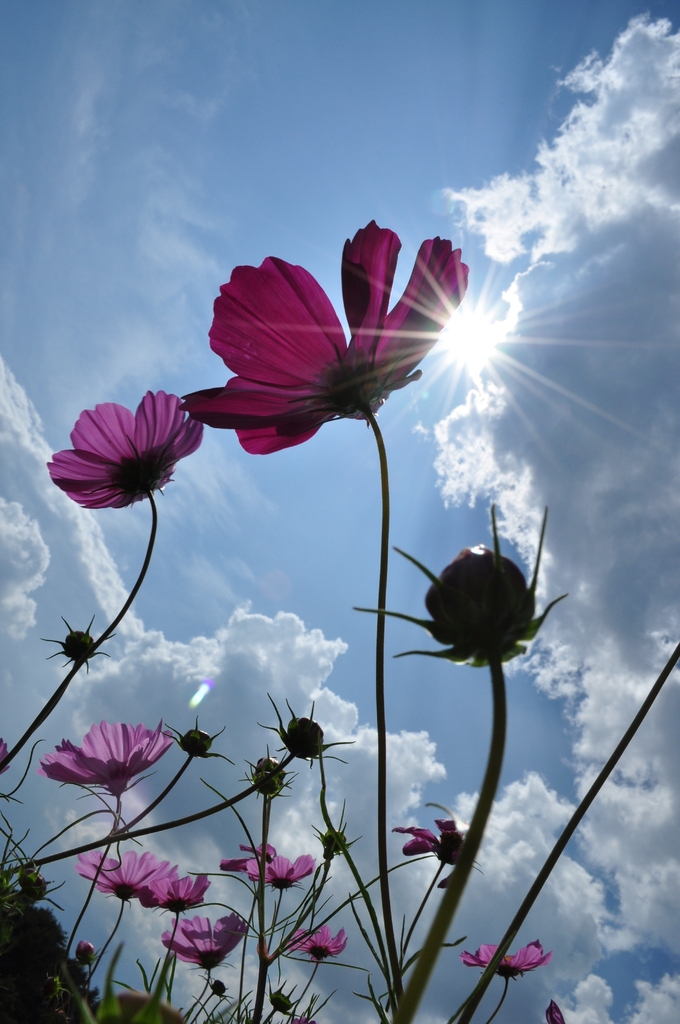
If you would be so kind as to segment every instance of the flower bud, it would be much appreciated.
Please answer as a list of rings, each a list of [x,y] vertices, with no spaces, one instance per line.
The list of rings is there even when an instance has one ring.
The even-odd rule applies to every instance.
[[[319,725],[311,719],[304,717],[299,719],[294,716],[289,723],[287,729],[280,729],[281,739],[290,753],[297,758],[306,759],[318,757],[320,748],[323,742],[323,731]]]
[[[547,1024],[565,1024],[564,1018],[560,1009],[552,999],[546,1011],[546,1018]]]
[[[44,898],[47,890],[47,884],[41,873],[36,869],[32,869],[28,867],[24,867],[19,870],[18,877],[19,886],[23,895],[32,902],[38,901]]]
[[[181,749],[186,753],[193,757],[206,757],[211,747],[213,738],[206,732],[196,728],[187,731],[183,736],[179,737],[177,741]]]
[[[322,845],[323,853],[323,860],[327,862],[342,854],[345,847],[345,836],[344,831],[340,830],[329,829],[324,833],[320,833],[318,837]]]
[[[258,790],[262,794],[271,798],[276,797],[283,789],[286,772],[282,770],[275,773],[268,778],[266,782],[261,782],[268,774],[278,767],[279,763],[277,758],[267,756],[263,758],[259,759],[251,775],[251,780],[253,784],[260,784]]]
[[[52,976],[48,976],[43,985],[42,992],[43,996],[46,1000],[50,1000],[59,995],[62,989],[60,981],[57,977]]]
[[[226,987],[223,982],[218,979],[212,981],[211,988],[212,994],[221,997],[226,993]]]
[[[95,641],[90,632],[94,615],[86,630],[73,630],[69,623],[62,617],[69,631],[64,641],[46,640],[48,642],[57,644],[63,649],[50,657],[54,657],[62,653],[68,661],[78,662],[83,658],[89,671],[89,659],[103,653],[99,652],[89,653]]]
[[[96,955],[96,951],[94,945],[88,941],[82,939],[77,945],[75,955],[76,960],[81,964],[90,964],[94,962]]]
[[[284,992],[283,987],[275,992],[270,992],[269,996],[269,1000],[274,1010],[285,1014],[289,1014],[294,1005],[288,996]]]

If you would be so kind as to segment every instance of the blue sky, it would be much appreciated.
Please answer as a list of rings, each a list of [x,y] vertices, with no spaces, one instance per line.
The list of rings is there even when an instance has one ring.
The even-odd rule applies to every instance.
[[[186,392],[224,383],[229,373],[206,343],[214,297],[234,266],[275,255],[308,268],[340,309],[340,256],[344,240],[371,219],[398,232],[403,245],[394,293],[400,294],[421,241],[439,233],[460,246],[471,269],[469,293],[447,339],[425,360],[423,380],[392,397],[381,412],[393,484],[393,542],[438,571],[465,545],[488,540],[488,504],[499,504],[507,552],[531,561],[542,507],[551,506],[543,597],[569,591],[535,652],[511,673],[509,748],[497,813],[459,924],[471,947],[497,940],[572,803],[614,745],[677,635],[677,377],[680,100],[680,11],[676,3],[425,2],[199,3],[2,5],[0,43],[1,479],[3,737],[11,738],[60,678],[38,637],[61,635],[60,614],[74,624],[104,623],[135,576],[148,530],[148,508],[81,513],[52,487],[43,465],[51,452],[64,448],[79,411],[107,400],[135,408],[146,389]],[[67,736],[76,742],[100,718],[189,725],[188,701],[203,675],[217,680],[200,711],[226,727],[222,749],[238,763],[260,755],[268,692],[302,710],[314,697],[329,733],[357,740],[333,784],[358,796],[349,819],[371,859],[371,806],[360,785],[375,761],[371,670],[373,623],[351,608],[375,603],[379,522],[377,462],[372,439],[360,422],[328,424],[308,443],[270,457],[247,456],[229,431],[207,431],[201,451],[180,466],[163,499],[156,559],[131,621],[54,717],[43,750]],[[497,1020],[540,1020],[550,997],[558,998],[569,1024],[664,1024],[676,1020],[680,1001],[677,795],[678,684],[673,684],[520,937],[555,949],[554,964],[517,984]],[[490,729],[488,683],[481,672],[406,659],[389,663],[389,727],[393,739],[392,823],[430,824],[429,798],[469,815]],[[151,847],[192,870],[211,870],[240,840],[232,822]],[[455,359],[456,340],[473,311],[512,330],[478,380]],[[316,813],[307,773],[277,825],[277,845],[289,856],[307,852]],[[32,828],[41,842],[68,821],[74,795],[31,775]],[[434,979],[426,1019],[446,1020],[469,979],[456,963]],[[388,605],[419,615],[423,577],[395,556]],[[152,957],[161,924],[150,914],[133,917],[129,949]],[[55,871],[67,920],[84,892],[68,865]],[[364,1019],[348,991],[341,991],[327,1019]],[[409,908],[427,874],[415,867],[397,893]],[[177,793],[170,812],[205,800],[198,780]],[[421,641],[406,629],[389,629],[390,655]],[[101,942],[112,910],[104,901],[89,925]]]

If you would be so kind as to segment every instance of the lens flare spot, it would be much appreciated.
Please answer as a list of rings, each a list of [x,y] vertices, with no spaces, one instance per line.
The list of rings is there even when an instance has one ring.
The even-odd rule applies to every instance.
[[[201,683],[198,689],[189,702],[189,707],[193,709],[198,706],[207,694],[213,689],[214,685],[213,680],[206,678]]]

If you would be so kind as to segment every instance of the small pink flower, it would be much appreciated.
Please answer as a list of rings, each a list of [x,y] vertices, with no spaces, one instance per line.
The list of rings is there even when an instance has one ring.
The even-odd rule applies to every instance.
[[[342,928],[334,938],[328,925],[323,925],[319,930],[311,935],[303,930],[297,930],[288,948],[292,950],[304,952],[308,954],[312,960],[319,962],[330,956],[338,956],[345,948],[347,944],[346,932]]]
[[[550,962],[552,958],[552,951],[544,954],[542,944],[536,939],[512,955],[506,955],[501,962],[496,971],[499,976],[506,978],[513,978],[535,969]],[[460,954],[460,958],[465,965],[486,968],[493,957],[498,945],[482,944],[474,955],[466,951]]]
[[[178,925],[173,939],[172,931],[163,932],[161,939],[163,945],[174,952],[183,961],[196,964],[210,970],[219,964],[238,944],[247,931],[247,923],[233,912],[227,917],[220,919],[213,925],[209,919],[198,916],[180,921]]]
[[[220,862],[220,870],[226,872],[234,872],[249,873],[249,869],[248,865],[253,864],[257,865],[257,860],[252,857],[244,858],[225,859]],[[265,858],[267,864],[271,863],[277,855],[276,849],[267,843]],[[253,847],[240,844],[240,850],[261,856],[262,846],[258,846],[256,851]]]
[[[52,481],[76,502],[87,508],[124,507],[141,500],[150,492],[164,487],[171,479],[177,461],[197,450],[202,440],[202,425],[185,417],[180,408],[181,400],[176,396],[160,391],[154,394],[149,390],[134,413],[115,403],[104,403],[82,413],[71,434],[72,450],[59,451],[47,465]]]
[[[565,1024],[564,1018],[560,1009],[552,999],[546,1011],[546,1018],[547,1024]]]
[[[154,879],[138,894],[141,905],[148,908],[162,907],[178,914],[201,904],[210,882],[206,875],[188,876],[179,879],[168,877]]]
[[[407,856],[411,856],[433,852],[443,864],[455,864],[464,839],[464,832],[468,826],[463,827],[453,819],[436,819],[435,823],[441,832],[440,836],[436,836],[429,830],[417,827],[399,827],[393,828],[393,832],[412,835],[414,837],[404,845],[402,852]]]
[[[8,747],[4,740],[0,738],[0,763],[7,755],[8,751]],[[9,769],[10,765],[8,763],[4,768],[0,769],[0,775]]]
[[[127,788],[131,779],[145,771],[160,758],[173,743],[171,734],[162,732],[162,720],[155,730],[150,730],[141,724],[137,726],[102,721],[99,725],[94,724],[84,738],[81,748],[66,740],[58,745],[55,752],[41,759],[38,773],[59,782],[100,787],[118,798]]]
[[[311,874],[315,867],[315,859],[310,855],[302,855],[293,863],[285,857],[275,856],[270,862],[265,864],[265,882],[275,889],[281,890],[292,887],[301,879]],[[247,872],[250,879],[255,882],[259,880],[259,866],[257,860],[249,860],[247,866]]]
[[[92,851],[79,855],[76,869],[81,876],[91,880],[96,877],[96,889],[114,895],[123,901],[138,898],[145,888],[158,879],[177,879],[177,866],[171,866],[169,861],[159,862],[152,852],[145,852],[140,856],[133,849],[123,853],[120,861],[113,858],[106,858],[101,869],[97,875],[103,856],[100,851]]]
[[[351,334],[349,345],[333,305],[317,281],[304,269],[270,256],[259,267],[237,266],[215,303],[210,345],[235,375],[224,386],[187,395],[184,406],[192,417],[214,427],[235,429],[242,446],[252,454],[265,454],[303,443],[328,421],[345,417],[365,419],[367,410],[376,411],[389,395],[422,376],[416,366],[434,345],[440,332],[466,293],[468,269],[450,242],[437,237],[422,243],[405,293],[388,314],[389,299],[401,244],[396,234],[371,222],[344,245],[342,261],[343,300]]]

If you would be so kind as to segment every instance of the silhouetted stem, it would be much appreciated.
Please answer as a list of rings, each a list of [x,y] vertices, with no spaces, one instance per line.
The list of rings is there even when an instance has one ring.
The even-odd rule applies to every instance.
[[[96,884],[104,865],[104,861],[111,844],[109,844],[104,851],[101,858],[99,866],[97,868],[85,901],[71,932],[64,956],[67,961],[74,938],[91,900]]]
[[[130,822],[121,828],[112,830],[112,835],[116,835],[121,831],[130,829],[145,817],[161,803],[177,783],[184,773],[193,759],[193,755],[188,755],[187,759],[173,778],[158,797]]]
[[[493,696],[493,726],[488,762],[478,802],[467,835],[459,853],[457,863],[445,889],[443,898],[417,960],[395,1017],[394,1024],[408,1024],[414,1017],[429,980],[466,885],[480,847],[500,777],[504,753],[506,726],[506,706],[504,678],[500,657],[489,658]]]
[[[509,977],[504,978],[504,987],[502,995],[500,1000],[496,1008],[488,1019],[487,1018],[486,1024],[490,1024],[497,1015],[501,1008],[505,999],[507,994],[509,981]]]
[[[36,717],[21,738],[0,762],[0,771],[14,759],[31,737],[57,706],[72,680],[85,663],[94,655],[97,650],[109,637],[128,612],[143,582],[148,569],[153,551],[157,529],[157,509],[151,492],[146,495],[150,500],[152,512],[152,523],[150,536],[144,561],[138,579],[123,606],[117,616],[98,639],[91,645],[86,654],[74,663],[73,667],[42,710]]]
[[[250,786],[235,796],[203,810],[165,823],[136,830],[132,832],[124,831],[117,834],[115,839],[119,843],[128,839],[136,839],[148,835],[165,831],[200,820],[233,806],[262,788],[271,780],[273,776],[281,772],[293,759],[295,755],[289,754],[282,762],[264,776],[256,783]],[[112,840],[110,834],[101,839],[34,861],[37,867],[64,859],[104,846]]]
[[[381,899],[385,937],[395,995],[399,999],[403,991],[400,965],[394,929],[390,897],[387,844],[387,741],[384,674],[385,616],[378,613],[376,629],[376,716],[378,755],[377,831],[378,837],[378,861]],[[368,408],[365,412],[374,434],[379,454],[381,482],[382,514],[378,599],[377,609],[379,613],[385,610],[386,602],[389,550],[390,505],[388,467],[385,447],[381,432],[373,414]]]
[[[267,976],[270,962],[266,945],[265,892],[265,872],[271,801],[269,797],[264,796],[263,802],[262,825],[262,840],[260,854],[255,851],[255,856],[258,862],[258,942],[257,949],[259,961],[259,967],[255,1001],[252,1018],[252,1024],[260,1024],[263,1008]]]
[[[553,848],[503,937],[493,957],[472,994],[450,1020],[451,1024],[460,1016],[460,1024],[469,1024],[501,960],[509,948],[566,846],[627,748],[653,704],[670,674],[680,659],[680,644],[678,644],[629,727],[607,762],[581,802]]]

